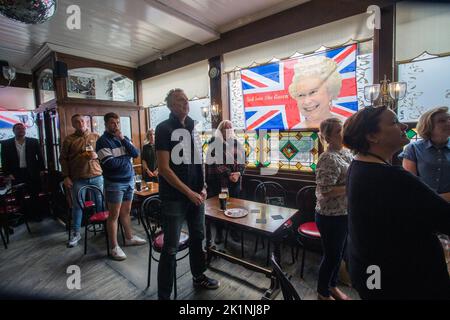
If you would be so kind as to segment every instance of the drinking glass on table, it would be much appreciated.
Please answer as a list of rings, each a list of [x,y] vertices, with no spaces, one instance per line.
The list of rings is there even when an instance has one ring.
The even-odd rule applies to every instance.
[[[225,211],[227,206],[227,199],[228,197],[226,193],[222,192],[219,194],[220,210]]]
[[[137,191],[141,191],[142,189],[142,176],[140,175],[135,175],[135,179],[136,189]]]
[[[223,187],[222,189],[221,187],[221,193],[227,194],[226,195],[226,199],[229,200],[229,191],[227,187]]]

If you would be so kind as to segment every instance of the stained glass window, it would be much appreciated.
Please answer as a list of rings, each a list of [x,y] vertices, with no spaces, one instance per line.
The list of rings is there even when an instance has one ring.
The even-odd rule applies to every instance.
[[[275,168],[282,170],[310,172],[314,172],[317,164],[319,153],[319,143],[318,134],[315,132],[279,131],[281,132],[277,132],[267,133],[263,138],[263,152],[262,159],[264,167]]]
[[[406,133],[406,134],[408,138],[411,142],[417,141],[422,139],[419,135],[416,128],[409,128]]]
[[[204,159],[206,159],[207,154],[208,144],[210,140],[212,137],[212,132],[210,131],[204,131],[202,132],[201,132],[200,136],[202,144],[203,158]]]

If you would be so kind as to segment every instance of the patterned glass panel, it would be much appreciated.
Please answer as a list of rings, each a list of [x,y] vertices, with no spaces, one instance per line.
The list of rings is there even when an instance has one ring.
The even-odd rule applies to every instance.
[[[309,172],[314,172],[318,161],[319,140],[317,132],[303,132],[281,131],[278,133],[267,133],[263,139],[263,166],[271,168],[277,168],[283,170]],[[271,147],[277,148],[278,152],[271,154]],[[274,145],[276,139],[278,134],[278,146]]]
[[[237,132],[236,135],[239,142],[244,146],[245,150],[246,157],[247,167],[252,168],[258,167],[260,162],[260,151],[258,137],[258,132]]]
[[[212,132],[210,131],[205,131],[201,132],[200,136],[202,144],[203,159],[206,159],[208,147],[208,144],[210,140],[212,137]]]
[[[419,135],[416,128],[409,128],[406,133],[407,136],[410,141],[413,142],[417,141],[422,139]]]
[[[230,113],[231,119],[230,119],[233,123],[235,129],[245,129],[245,118],[243,97],[241,80],[241,76],[240,72],[233,72],[229,74],[229,84],[230,106]]]

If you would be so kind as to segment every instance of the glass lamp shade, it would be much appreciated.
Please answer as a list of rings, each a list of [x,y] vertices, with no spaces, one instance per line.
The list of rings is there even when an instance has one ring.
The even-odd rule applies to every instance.
[[[207,118],[209,114],[209,108],[205,106],[206,107],[202,107],[201,112],[202,112],[202,116],[205,118]]]
[[[219,108],[217,104],[212,104],[211,107],[211,113],[213,117],[214,115],[214,117],[218,116],[219,112]]]
[[[397,101],[402,99],[405,97],[407,89],[407,85],[406,82],[392,82],[394,83],[390,83],[388,87],[390,97],[395,100]]]
[[[55,14],[57,1],[55,0],[0,0],[0,13],[8,18],[16,20],[23,23],[30,24],[38,24],[43,23],[47,21]]]
[[[379,99],[378,98],[380,94],[380,84],[375,84],[373,85],[372,85],[364,87],[364,94],[365,100],[371,103],[377,99]]]

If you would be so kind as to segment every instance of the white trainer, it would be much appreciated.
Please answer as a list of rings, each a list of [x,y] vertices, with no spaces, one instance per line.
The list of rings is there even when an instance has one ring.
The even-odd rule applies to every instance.
[[[119,246],[116,246],[116,247],[112,249],[111,256],[114,260],[116,260],[121,261],[126,259],[127,257],[123,251]]]
[[[144,239],[143,239],[136,235],[133,235],[131,239],[125,239],[125,245],[128,246],[137,246],[146,244],[148,242]]]
[[[71,248],[77,246],[79,241],[81,240],[81,237],[80,232],[72,232],[70,239],[68,242],[67,247]]]

